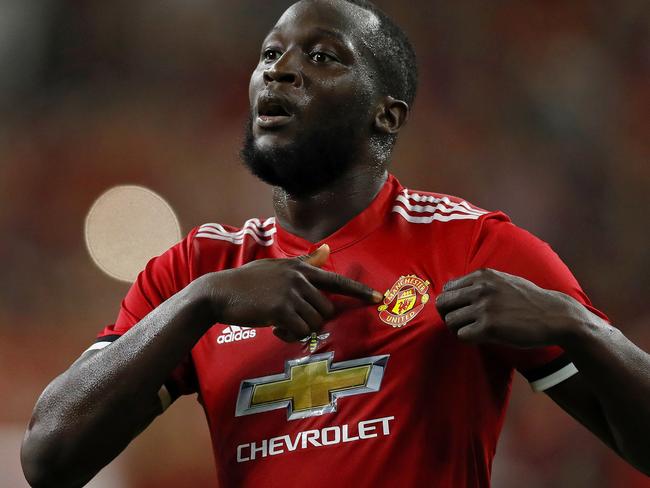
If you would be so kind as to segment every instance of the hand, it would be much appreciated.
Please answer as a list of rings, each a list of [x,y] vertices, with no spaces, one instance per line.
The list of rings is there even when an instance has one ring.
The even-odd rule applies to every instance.
[[[551,345],[560,345],[572,325],[589,313],[580,303],[563,293],[540,288],[528,280],[502,272],[489,269],[483,269],[451,281],[443,287],[443,292],[436,298],[436,305],[441,316],[449,328],[461,340],[478,343],[494,343],[523,348]]]
[[[327,261],[330,251],[329,246],[323,245],[311,254],[289,259],[263,259],[251,262],[238,268],[201,276],[203,296],[207,296],[216,321],[229,324],[251,327],[273,326],[273,333],[282,340],[289,342],[298,340],[320,330],[324,322],[331,318],[334,313],[334,306],[322,291],[349,296],[371,303],[379,303],[382,299],[381,293],[363,284],[341,275],[319,269]]]

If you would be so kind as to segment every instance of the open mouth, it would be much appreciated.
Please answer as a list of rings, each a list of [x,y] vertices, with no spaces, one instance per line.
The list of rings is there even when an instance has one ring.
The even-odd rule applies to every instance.
[[[288,104],[279,98],[271,97],[261,97],[258,102],[257,111],[257,116],[256,121],[257,125],[263,128],[270,128],[282,126],[290,122],[293,117],[293,115],[288,107]]]

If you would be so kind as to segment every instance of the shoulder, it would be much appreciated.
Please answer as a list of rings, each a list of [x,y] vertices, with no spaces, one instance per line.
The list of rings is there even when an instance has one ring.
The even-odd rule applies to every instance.
[[[404,188],[400,188],[396,194],[392,206],[392,212],[399,224],[414,239],[431,242],[447,258],[451,256],[464,261],[463,268],[467,270],[478,263],[486,266],[495,264],[496,259],[520,261],[525,257],[529,257],[533,261],[541,256],[546,257],[552,253],[547,244],[525,230],[515,225],[507,215],[501,211],[489,210],[478,206],[461,197],[442,193]]]
[[[192,253],[191,258],[194,276],[199,276],[206,273],[240,266],[252,260],[268,257],[275,240],[276,228],[275,217],[263,219],[255,218],[248,219],[239,227],[213,222],[198,226],[190,233]]]
[[[417,248],[426,249],[430,257],[436,261],[436,266],[452,269],[455,274],[463,273],[466,268],[468,259],[486,231],[492,234],[494,231],[492,223],[509,223],[510,219],[501,211],[491,211],[478,206],[463,198],[449,194],[399,187],[393,197],[390,209],[393,228],[412,242],[422,244]]]
[[[430,224],[436,222],[467,221],[471,223],[491,214],[504,215],[499,212],[491,212],[475,205],[462,198],[456,196],[434,192],[401,188],[395,197],[393,204],[392,211],[398,215],[407,222],[414,224]]]

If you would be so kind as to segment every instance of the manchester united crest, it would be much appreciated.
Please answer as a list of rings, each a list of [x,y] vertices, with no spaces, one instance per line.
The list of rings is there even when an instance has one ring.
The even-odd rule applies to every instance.
[[[413,275],[406,276],[401,276],[389,290],[385,293],[383,303],[378,308],[380,319],[385,323],[395,328],[401,328],[416,317],[424,307],[429,299],[428,291],[430,282]]]

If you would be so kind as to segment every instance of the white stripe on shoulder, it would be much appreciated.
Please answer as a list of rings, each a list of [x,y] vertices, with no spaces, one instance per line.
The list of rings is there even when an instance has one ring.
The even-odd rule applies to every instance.
[[[256,218],[247,220],[240,230],[232,232],[228,231],[221,225],[217,223],[210,223],[202,225],[197,232],[196,237],[217,240],[221,240],[235,244],[240,245],[245,242],[246,236],[250,236],[258,244],[264,246],[269,246],[273,244],[274,240],[273,236],[277,231],[275,224],[275,218],[271,217],[262,222]]]
[[[411,193],[405,188],[402,193],[396,197],[395,201],[396,205],[392,209],[393,212],[397,213],[409,222],[419,224],[428,224],[434,221],[447,222],[454,220],[475,220],[488,213],[488,212],[472,206],[466,201],[455,202],[447,197],[437,197],[430,195],[421,195],[417,193]],[[432,205],[419,205],[411,202],[434,204]]]
[[[463,212],[479,216],[487,213],[482,211],[467,208],[464,206],[451,202],[448,204],[439,199],[436,205],[412,205],[407,198],[402,195],[398,195],[396,199],[397,201],[402,203],[407,210],[418,212],[433,212],[440,211],[444,213]]]
[[[425,216],[416,216],[410,215],[402,206],[396,206],[391,210],[399,214],[409,222],[419,224],[429,224],[434,221],[447,222],[455,220],[477,220],[480,216],[462,213],[447,215],[436,213]]]
[[[579,371],[573,363],[570,363],[553,373],[530,383],[533,391],[538,392],[544,391],[562,382],[576,374]]]
[[[201,231],[196,234],[196,237],[213,239],[216,240],[222,240],[240,245],[245,241],[245,236],[249,235],[259,244],[265,246],[269,246],[273,244],[274,240],[272,237],[269,239],[263,239],[251,229],[245,229],[243,233],[235,235],[231,233],[225,233],[213,230],[207,230]],[[274,228],[270,235],[274,234],[276,231]]]
[[[221,225],[217,223],[210,223],[204,224],[200,227],[199,232],[206,230],[209,231],[217,231],[227,235],[238,236],[243,236],[247,229],[249,229],[261,237],[269,236],[275,233],[275,218],[272,217],[262,222],[258,219],[250,219],[246,221],[240,230],[233,232],[228,231]],[[271,228],[265,230],[269,225]]]

